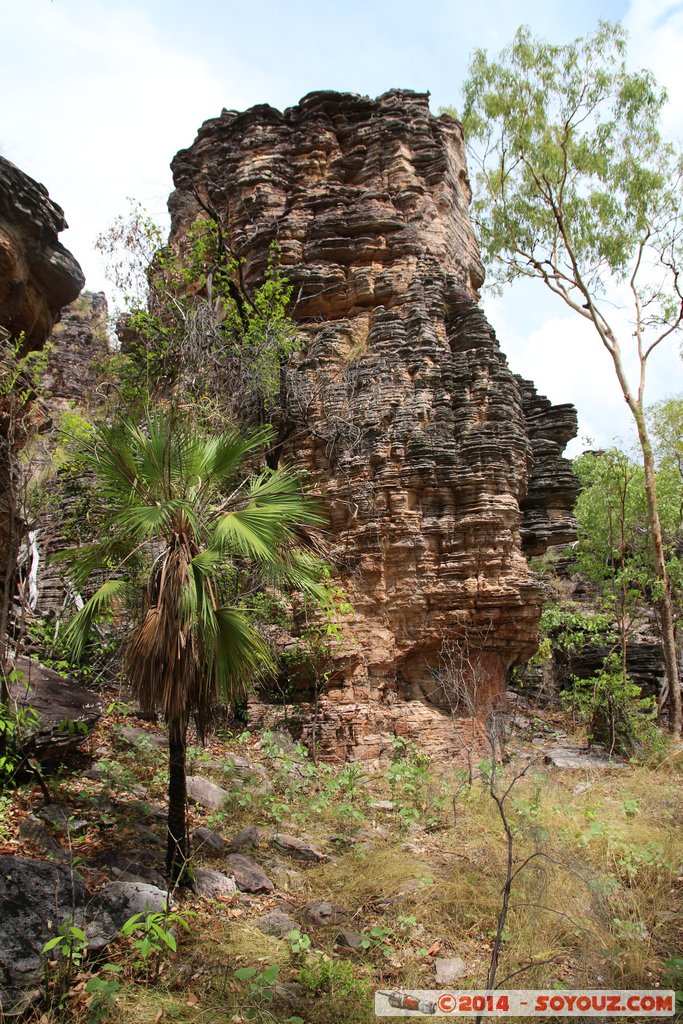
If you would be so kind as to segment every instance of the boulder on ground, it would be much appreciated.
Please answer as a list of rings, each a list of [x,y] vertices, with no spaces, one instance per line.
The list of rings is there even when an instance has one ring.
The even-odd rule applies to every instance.
[[[86,928],[90,950],[100,950],[115,937],[129,918],[137,914],[162,913],[166,910],[168,899],[168,892],[150,883],[138,881],[117,880],[110,883],[99,892],[88,909],[88,924]]]
[[[262,916],[256,920],[256,926],[263,934],[279,937],[283,937],[292,931],[298,929],[298,924],[290,915],[281,910],[276,910]]]
[[[19,709],[29,707],[34,708],[38,715],[38,723],[27,735],[21,751],[29,753],[42,763],[49,764],[57,762],[83,742],[93,729],[102,712],[101,704],[97,695],[35,661],[24,657],[18,657],[14,663],[10,684],[11,697]]]
[[[78,875],[68,867],[15,856],[0,856],[0,916],[3,924],[0,930],[0,1015],[18,1012],[32,1000],[42,981],[45,958],[42,954],[42,947],[58,933],[59,927],[68,920],[80,927],[84,925],[85,913],[91,897]]]
[[[331,925],[341,925],[347,920],[349,916],[348,912],[341,907],[326,901],[319,902],[309,902],[304,909],[303,913],[303,917],[306,923],[311,926],[320,927]]]
[[[222,810],[229,795],[226,790],[211,781],[198,776],[187,776],[187,795],[189,800],[200,805],[209,810],[216,811]]]
[[[271,839],[271,844],[281,851],[288,854],[298,860],[309,864],[318,863],[326,859],[326,856],[310,844],[294,836],[283,833],[275,833]]]
[[[204,826],[200,826],[193,832],[192,839],[193,846],[195,853],[200,851],[204,853],[213,854],[219,854],[227,851],[227,844],[219,834],[212,830]]]
[[[271,892],[274,888],[273,883],[258,864],[250,857],[240,854],[230,854],[227,859],[228,866],[235,879],[237,886],[242,892],[255,893],[262,893]]]
[[[231,895],[238,890],[234,878],[214,869],[198,868],[194,872],[194,890],[198,895],[207,899],[217,899]]]
[[[443,987],[448,987],[461,978],[467,973],[466,965],[463,959],[459,957],[452,958],[437,958],[434,963],[437,984]]]
[[[254,849],[258,847],[264,838],[263,830],[254,825],[250,825],[238,833],[229,840],[227,845],[229,852],[237,853],[244,849],[252,848]]]
[[[560,769],[577,770],[616,768],[623,768],[623,762],[610,759],[607,754],[596,750],[590,751],[580,747],[567,744],[551,748],[546,751],[544,757],[545,762]]]

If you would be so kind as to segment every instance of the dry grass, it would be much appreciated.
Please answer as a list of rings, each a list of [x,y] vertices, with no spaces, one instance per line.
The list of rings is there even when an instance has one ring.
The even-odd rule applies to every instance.
[[[252,803],[236,798],[218,826],[227,836],[249,823],[292,832],[326,849],[330,859],[310,869],[294,864],[300,885],[278,894],[291,902],[295,919],[309,900],[328,900],[348,909],[350,926],[368,936],[374,927],[382,930],[370,949],[354,952],[334,945],[336,929],[310,929],[311,951],[293,956],[288,941],[265,936],[256,927],[256,918],[273,907],[274,898],[235,899],[233,904],[204,904],[154,988],[147,987],[126,968],[117,1008],[106,1019],[118,1024],[228,1024],[243,1016],[248,985],[233,978],[237,967],[278,965],[282,982],[303,984],[302,1009],[275,1002],[270,1024],[279,1024],[295,1011],[309,1024],[364,1024],[375,1020],[370,994],[380,986],[435,988],[434,956],[461,956],[468,968],[460,987],[480,988],[484,983],[500,909],[506,857],[505,837],[496,807],[482,783],[457,791],[455,824],[448,800],[441,828],[402,827],[396,814],[369,811],[368,800],[389,795],[386,778],[368,779],[351,798],[335,793],[324,773],[302,784],[298,770],[277,775],[274,793],[252,791]],[[683,952],[683,905],[680,783],[683,765],[679,754],[644,767],[631,766],[600,772],[559,771],[538,764],[514,785],[508,806],[515,833],[515,865],[532,858],[514,883],[497,982],[510,976],[509,987],[652,988],[666,981],[666,960]],[[125,765],[156,793],[159,775],[152,756],[127,756]],[[353,804],[359,817],[340,826],[340,804]],[[329,836],[344,830],[352,844],[341,852]],[[266,846],[255,854],[267,870],[277,856]],[[247,755],[273,769],[267,754],[251,749]],[[199,762],[197,772],[225,782],[219,767],[213,773]],[[504,769],[508,782],[524,762],[513,762]]]

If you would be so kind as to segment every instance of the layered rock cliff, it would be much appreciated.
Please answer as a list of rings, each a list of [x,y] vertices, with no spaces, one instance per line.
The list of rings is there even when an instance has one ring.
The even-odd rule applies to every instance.
[[[263,280],[270,243],[276,238],[296,300],[293,311],[306,346],[289,376],[280,423],[284,455],[320,481],[329,505],[331,554],[355,610],[348,625],[350,637],[319,710],[319,746],[328,756],[373,757],[385,751],[393,733],[412,735],[437,749],[454,749],[455,690],[465,680],[485,706],[503,694],[508,668],[530,656],[536,647],[541,594],[524,555],[572,537],[571,507],[576,485],[561,450],[576,430],[576,415],[570,406],[555,407],[512,373],[476,300],[484,276],[468,212],[470,198],[462,130],[455,120],[430,114],[427,95],[394,90],[374,100],[348,94],[312,93],[284,114],[264,104],[242,113],[227,111],[204,123],[193,145],[173,159],[172,242],[179,244],[196,217],[214,213],[242,264],[247,289]]]
[[[77,298],[85,282],[81,268],[72,255],[58,240],[58,236],[67,226],[62,209],[51,200],[46,188],[4,158],[0,156],[0,323],[15,339],[23,332],[30,347],[39,347],[47,338],[63,307]]]
[[[31,430],[31,395],[25,380],[13,381],[15,367],[9,362],[44,344],[63,307],[77,297],[84,283],[84,276],[76,260],[59,242],[58,233],[66,228],[62,209],[50,200],[46,188],[0,156],[0,334],[7,347],[3,355],[4,385],[0,397],[0,662],[4,659],[5,634],[15,582],[18,547],[24,530],[16,492],[18,481],[17,453]],[[21,339],[23,344],[14,353],[15,342]]]

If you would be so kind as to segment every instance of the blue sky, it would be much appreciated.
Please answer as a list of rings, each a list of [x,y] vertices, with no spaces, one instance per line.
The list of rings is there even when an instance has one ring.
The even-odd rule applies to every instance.
[[[204,0],[139,0],[135,3],[105,0],[0,0],[3,52],[0,68],[0,152],[47,186],[52,197],[64,208],[71,229],[61,237],[85,268],[88,288],[104,288],[103,266],[93,248],[94,237],[125,209],[127,197],[136,197],[154,214],[162,217],[172,184],[168,164],[177,150],[191,143],[201,122],[226,107],[240,109],[264,101],[283,109],[311,90],[327,88],[377,95],[395,86],[432,92],[432,110],[458,104],[470,53],[476,47],[499,51],[522,22],[547,39],[561,43],[592,30],[599,18],[623,20],[630,32],[633,65],[653,67],[672,95],[667,126],[673,135],[683,139],[683,83],[679,65],[683,48],[683,3],[666,0],[563,0],[482,0],[478,3],[449,0],[349,0],[342,4],[293,0],[288,3]],[[609,366],[592,339],[584,338],[574,318],[542,293],[540,287],[484,303],[514,370],[531,377],[555,401],[573,401],[579,406],[582,431],[603,445],[628,430],[628,420]],[[681,390],[683,382],[676,344],[652,366],[650,398]]]

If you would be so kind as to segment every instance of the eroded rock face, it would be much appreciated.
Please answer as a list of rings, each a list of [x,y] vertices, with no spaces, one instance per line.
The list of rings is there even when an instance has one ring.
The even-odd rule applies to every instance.
[[[0,156],[0,323],[16,338],[23,331],[30,347],[40,346],[48,336],[62,308],[77,297],[85,282],[81,268],[70,252],[59,242],[58,236],[67,226],[62,209],[51,200],[46,188],[4,158]]]
[[[61,208],[50,200],[46,188],[0,156],[0,337],[18,340],[24,334],[20,355],[43,346],[64,305],[76,298],[84,284],[84,276],[76,260],[58,241],[58,233],[67,227]],[[32,416],[31,401],[16,401],[16,388],[0,397],[0,609],[1,629],[4,634],[16,584],[16,562],[19,546],[25,527],[19,512],[17,454],[36,425]],[[4,658],[4,635],[0,640],[0,658]]]
[[[204,123],[192,147],[178,154],[172,164],[176,189],[169,201],[173,242],[179,243],[195,218],[214,211],[242,264],[247,288],[262,281],[272,239],[277,239],[296,300],[293,312],[307,345],[286,382],[280,425],[284,456],[319,480],[329,502],[332,554],[356,613],[348,618],[351,638],[337,658],[337,670],[319,711],[318,750],[325,757],[376,757],[387,751],[393,733],[412,736],[429,748],[451,753],[458,748],[453,691],[438,678],[445,642],[459,653],[457,674],[475,688],[481,706],[503,693],[507,669],[534,653],[542,594],[527,565],[523,546],[534,552],[571,535],[575,483],[561,452],[576,427],[572,407],[555,408],[510,371],[491,328],[475,301],[484,275],[468,213],[470,196],[462,131],[457,121],[430,114],[427,95],[393,90],[376,100],[346,94],[314,93],[283,113],[263,105],[241,113],[228,111]]]

